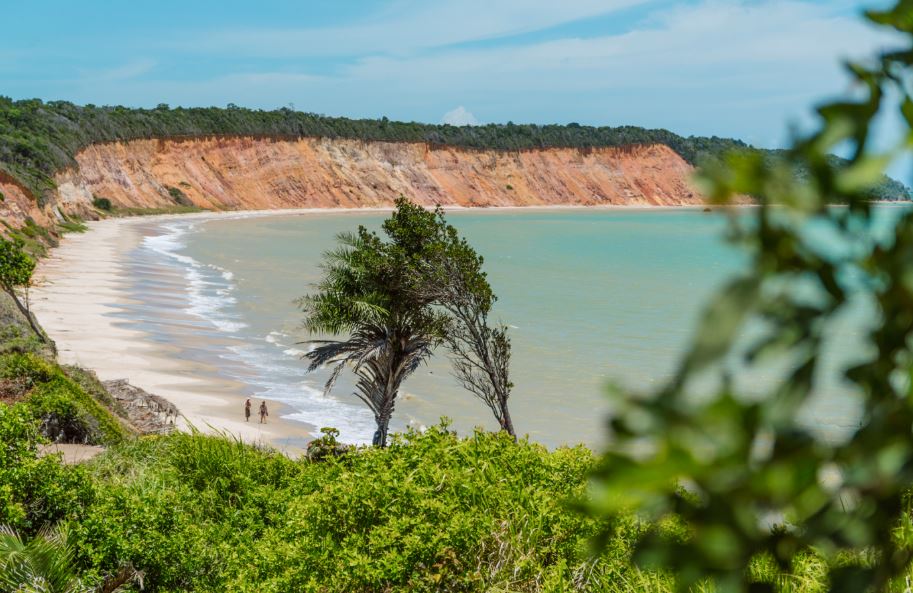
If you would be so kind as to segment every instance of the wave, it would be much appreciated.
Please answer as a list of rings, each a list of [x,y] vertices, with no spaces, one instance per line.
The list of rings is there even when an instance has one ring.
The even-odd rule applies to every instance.
[[[255,397],[280,402],[295,410],[281,417],[305,423],[317,428],[334,427],[340,431],[340,439],[344,442],[358,444],[369,444],[376,428],[373,415],[366,409],[324,394],[323,390],[302,379],[304,370],[297,355],[289,354],[287,350],[295,350],[275,342],[280,351],[250,343],[228,347],[234,358],[241,361],[256,373],[243,377],[245,382],[255,388]]]
[[[231,336],[232,345],[222,347],[215,356],[233,364],[218,364],[219,373],[247,385],[252,397],[283,403],[292,409],[283,418],[305,423],[316,428],[330,426],[338,429],[344,443],[369,444],[376,428],[372,412],[354,402],[348,402],[325,395],[322,390],[303,379],[305,368],[300,359],[308,350],[299,348],[292,336],[281,331],[270,331],[265,335],[243,330],[251,327],[238,311],[234,273],[218,266],[201,262],[186,254],[186,235],[200,229],[197,222],[180,221],[162,225],[160,234],[144,238],[143,247],[182,271],[186,288],[185,312],[205,320],[217,330]]]
[[[183,237],[197,226],[193,223],[184,222],[164,225],[162,234],[146,237],[142,245],[149,250],[164,257],[183,270],[186,282],[189,305],[184,309],[187,313],[202,318],[219,330],[228,333],[236,333],[247,326],[238,316],[230,311],[231,306],[238,302],[232,294],[235,288],[231,281],[233,277],[232,273],[215,266],[205,265],[180,251],[186,247]]]

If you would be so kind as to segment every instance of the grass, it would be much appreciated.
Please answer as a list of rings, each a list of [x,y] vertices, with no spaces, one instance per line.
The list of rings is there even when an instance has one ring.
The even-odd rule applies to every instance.
[[[157,208],[117,207],[112,208],[111,215],[117,217],[157,215],[172,214],[181,214],[205,212],[206,209],[194,206],[181,205],[177,205]]]

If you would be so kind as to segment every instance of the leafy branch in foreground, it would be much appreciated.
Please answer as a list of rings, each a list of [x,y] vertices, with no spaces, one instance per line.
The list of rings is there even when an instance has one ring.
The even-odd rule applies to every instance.
[[[893,28],[905,44],[868,62],[848,64],[857,88],[851,98],[819,107],[821,129],[798,142],[778,161],[743,152],[702,173],[701,182],[714,203],[725,204],[735,195],[757,195],[760,207],[749,215],[732,217],[732,235],[751,255],[750,270],[727,286],[708,306],[690,350],[671,381],[656,394],[616,394],[617,408],[611,420],[611,445],[596,476],[593,511],[614,518],[623,509],[636,508],[654,522],[679,521],[690,537],[674,541],[653,532],[640,537],[635,559],[674,570],[680,592],[711,580],[717,592],[774,590],[773,582],[754,582],[748,566],[759,557],[774,561],[781,571],[788,571],[800,555],[812,550],[827,561],[830,592],[887,591],[895,577],[909,570],[913,549],[897,535],[908,516],[905,501],[913,484],[913,390],[913,210],[877,210],[866,199],[888,164],[913,147],[913,100],[909,89],[913,73],[913,1],[901,0],[889,11],[867,13],[870,21]],[[799,418],[812,397],[834,391],[823,352],[839,319],[869,310],[859,354],[864,362],[842,370],[842,385],[861,405],[859,424],[845,440],[825,439]],[[903,138],[897,146],[881,154],[870,149],[874,117],[899,107]],[[837,167],[829,153],[842,145],[853,149],[847,164]],[[747,372],[768,377],[759,383],[746,379]],[[897,217],[886,225],[884,215]]]

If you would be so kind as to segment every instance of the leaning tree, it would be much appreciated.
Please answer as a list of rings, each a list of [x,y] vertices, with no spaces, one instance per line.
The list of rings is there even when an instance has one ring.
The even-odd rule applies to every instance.
[[[7,293],[27,321],[37,337],[43,342],[47,341],[45,336],[36,323],[28,305],[27,296],[24,304],[18,293],[23,289],[28,290],[36,263],[23,251],[21,243],[10,241],[0,237],[0,289]]]
[[[444,336],[447,321],[445,316],[431,307],[428,301],[409,288],[409,262],[414,261],[410,248],[384,241],[377,235],[361,226],[356,234],[339,235],[340,248],[326,254],[323,266],[324,276],[315,293],[301,298],[300,303],[305,314],[305,327],[311,332],[337,335],[348,334],[346,339],[313,341],[317,346],[305,356],[310,360],[309,373],[327,364],[334,367],[324,389],[329,393],[343,368],[351,368],[357,378],[355,393],[373,412],[378,427],[372,444],[382,447],[386,446],[388,429],[402,382],[428,357]]]
[[[305,356],[310,360],[309,373],[326,364],[334,367],[325,388],[330,391],[343,368],[350,367],[357,376],[356,395],[371,408],[378,426],[374,444],[384,445],[397,394],[403,380],[439,345],[448,346],[456,379],[491,408],[502,429],[515,436],[507,404],[512,385],[509,380],[510,341],[503,326],[491,328],[487,320],[495,298],[482,267],[483,260],[446,220],[440,207],[431,212],[401,197],[382,227],[385,238],[360,227],[358,233],[339,235],[340,248],[327,254],[323,265],[324,277],[315,294],[300,299],[306,315],[305,326],[312,332],[349,335],[348,339],[316,341],[317,347]]]
[[[383,229],[393,242],[416,254],[409,268],[410,278],[409,288],[422,302],[429,302],[446,312],[448,319],[444,342],[450,353],[454,376],[461,385],[490,408],[501,429],[516,438],[508,404],[513,385],[509,376],[511,345],[506,326],[491,326],[489,316],[496,297],[482,268],[484,260],[445,218],[441,208],[430,211],[401,198],[396,210],[384,224]]]

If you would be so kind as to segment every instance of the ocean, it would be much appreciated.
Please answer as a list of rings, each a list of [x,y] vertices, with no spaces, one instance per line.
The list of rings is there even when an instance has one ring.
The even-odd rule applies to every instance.
[[[580,443],[598,447],[605,436],[605,419],[611,405],[606,388],[610,382],[639,390],[655,388],[669,376],[687,345],[704,302],[747,262],[744,255],[724,241],[725,217],[696,210],[568,210],[454,211],[446,216],[485,258],[485,268],[498,300],[493,318],[509,325],[513,344],[511,409],[517,431],[550,447]],[[336,234],[363,226],[378,230],[385,214],[341,212],[310,214],[156,221],[143,225],[144,241],[128,255],[126,277],[131,279],[130,293],[137,304],[118,313],[122,324],[142,330],[154,340],[178,349],[177,355],[199,363],[215,377],[236,381],[247,395],[284,403],[285,417],[308,424],[309,428],[337,427],[346,442],[369,443],[375,429],[372,415],[352,394],[351,376],[343,376],[329,396],[323,393],[326,371],[306,374],[307,335],[296,299],[312,291],[320,277],[321,254],[334,247]],[[447,354],[443,349],[405,382],[392,424],[394,430],[435,424],[444,416],[462,433],[478,426],[496,428],[488,408],[458,386],[450,375]],[[839,431],[854,425],[857,404],[849,394],[829,394],[807,411],[809,423]],[[852,329],[844,347],[853,347]]]

